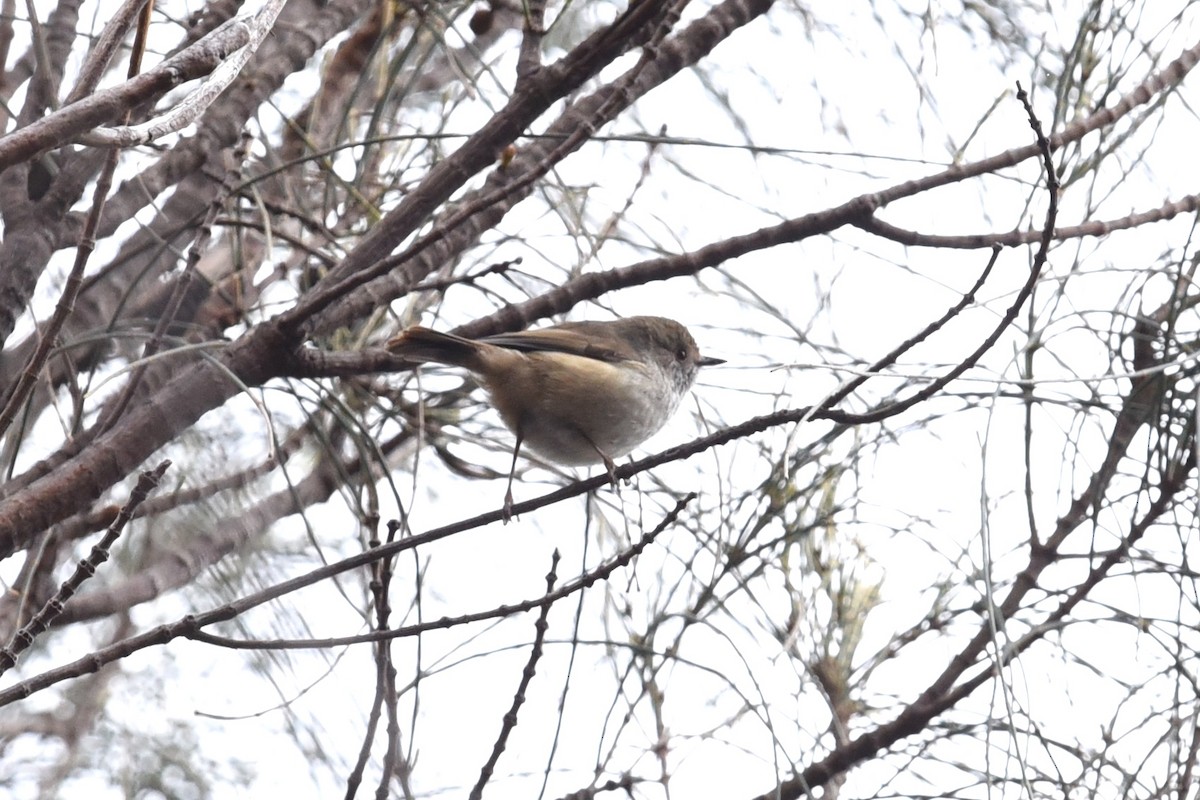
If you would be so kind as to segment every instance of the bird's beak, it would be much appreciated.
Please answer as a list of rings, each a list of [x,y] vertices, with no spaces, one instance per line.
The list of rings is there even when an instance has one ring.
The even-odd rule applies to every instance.
[[[702,367],[707,366],[713,366],[722,364],[727,362],[725,360],[709,356],[701,356],[698,360],[698,365]]]

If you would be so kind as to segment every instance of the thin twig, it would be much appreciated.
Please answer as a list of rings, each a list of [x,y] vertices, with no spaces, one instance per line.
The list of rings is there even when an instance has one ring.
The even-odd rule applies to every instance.
[[[548,628],[548,615],[553,601],[545,601],[541,607],[541,611],[535,624],[535,638],[517,690],[509,710],[504,716],[501,729],[489,758],[481,770],[479,778],[469,795],[470,800],[481,800],[484,788],[490,780],[500,757],[505,750],[508,739],[516,725],[518,713],[526,698],[526,693],[536,671],[536,666],[543,653],[545,635]],[[546,597],[552,596],[557,577],[557,570],[561,557],[559,551],[555,549],[552,556],[552,565],[546,577],[547,584]]]
[[[134,510],[158,484],[171,462],[165,459],[153,470],[142,472],[127,502],[110,525],[101,539],[92,549],[89,556],[80,561],[71,577],[64,581],[56,593],[25,626],[16,632],[7,647],[0,649],[0,675],[16,665],[18,656],[33,644],[37,636],[46,631],[63,610],[65,604],[78,590],[83,583],[95,575],[97,570],[109,557],[109,551],[133,515]]]
[[[409,550],[477,526],[477,518],[410,537],[352,556],[259,591],[233,602],[201,614],[191,615],[117,642],[71,663],[52,669],[0,691],[0,707],[27,698],[36,692],[65,680],[92,672],[106,664],[147,648],[165,644],[180,637],[246,649],[268,649],[264,643],[237,642],[203,633],[204,627],[232,619],[253,608],[303,588],[392,555]],[[697,495],[690,493],[679,501],[655,528],[622,554],[599,568],[567,583],[547,597],[457,618],[462,623],[505,617],[515,612],[537,608],[547,602],[553,602],[607,578],[612,572],[627,565],[675,521],[683,510]],[[339,640],[350,643],[377,641],[381,639],[415,636],[430,630],[448,627],[446,619],[433,622],[420,623],[400,629]],[[303,647],[326,647],[322,642],[308,642]]]
[[[120,153],[114,148],[107,155],[93,193],[93,202],[76,250],[76,256],[62,293],[51,318],[40,333],[40,339],[24,370],[0,412],[0,436],[5,433],[28,397],[61,329],[72,311],[83,282],[83,273],[96,245],[96,235],[102,211],[112,185],[112,180]],[[131,54],[127,75],[130,79],[140,72],[150,20],[149,11],[153,5],[149,2],[139,23],[138,32]],[[129,120],[131,111],[126,110],[124,118]]]

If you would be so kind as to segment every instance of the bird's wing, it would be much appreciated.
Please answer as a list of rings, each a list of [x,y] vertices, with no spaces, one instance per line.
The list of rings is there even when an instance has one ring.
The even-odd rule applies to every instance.
[[[589,322],[574,322],[543,329],[500,334],[483,338],[487,343],[524,352],[559,352],[613,363],[631,359],[628,345],[613,336],[604,326]]]

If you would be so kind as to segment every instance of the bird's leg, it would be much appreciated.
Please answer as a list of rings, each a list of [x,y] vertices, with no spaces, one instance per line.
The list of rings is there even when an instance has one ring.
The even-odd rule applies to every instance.
[[[599,447],[595,443],[591,438],[581,431],[579,431],[580,434],[596,452],[600,457],[606,469],[611,484],[616,490],[618,487],[618,480],[615,472],[616,466],[612,458]]]
[[[618,488],[618,481],[615,470],[616,470],[616,466],[613,460],[605,453],[599,450],[597,451],[602,458],[611,484],[614,488]]]
[[[504,502],[502,513],[502,517],[505,525],[511,520],[513,515],[513,507],[514,503],[512,489],[518,455],[523,438],[523,434],[518,430],[516,433],[516,441],[514,445],[513,454]]]

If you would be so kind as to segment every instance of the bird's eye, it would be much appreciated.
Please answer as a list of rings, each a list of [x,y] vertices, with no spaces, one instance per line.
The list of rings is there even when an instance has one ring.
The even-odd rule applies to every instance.
[[[683,362],[687,360],[688,356],[688,351],[685,349],[679,349],[675,354],[677,361]]]

